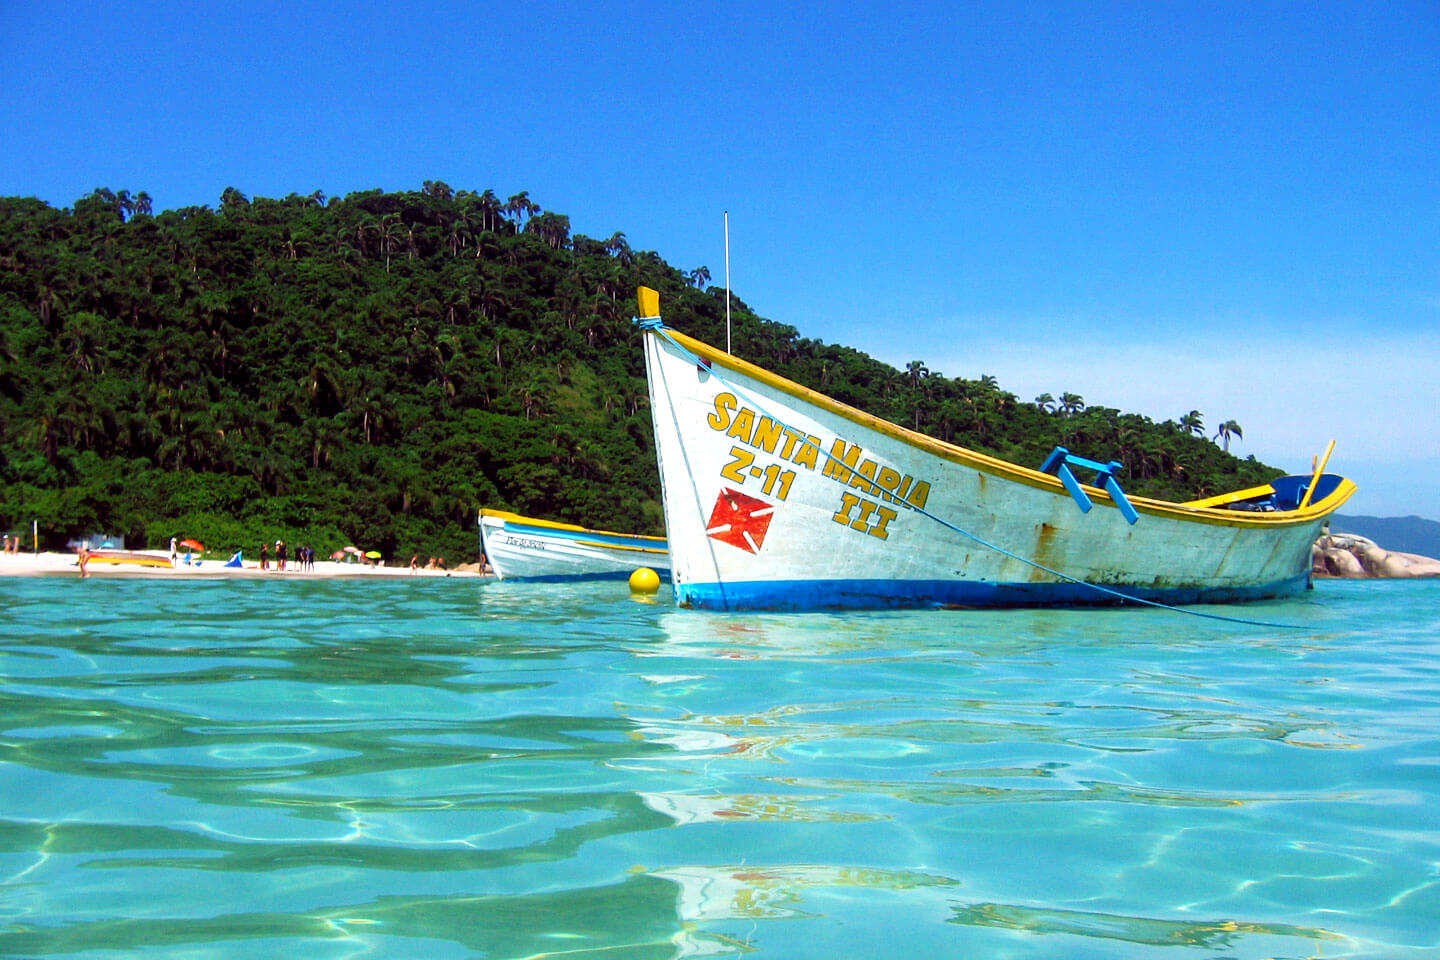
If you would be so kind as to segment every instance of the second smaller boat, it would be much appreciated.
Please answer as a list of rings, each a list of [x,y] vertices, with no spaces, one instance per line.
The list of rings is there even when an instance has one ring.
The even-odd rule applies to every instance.
[[[671,563],[667,542],[664,538],[589,529],[580,526],[521,516],[510,512],[482,509],[478,513],[482,549],[496,577],[502,580],[530,580],[547,581],[597,579],[624,579],[640,567],[652,569],[663,579],[669,580]]]

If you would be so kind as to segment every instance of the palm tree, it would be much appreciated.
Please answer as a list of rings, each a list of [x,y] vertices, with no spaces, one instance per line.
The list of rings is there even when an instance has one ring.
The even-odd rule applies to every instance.
[[[189,467],[203,470],[208,464],[208,450],[214,435],[205,415],[197,412],[186,412],[181,414],[176,422],[169,427],[157,453],[157,460],[162,465],[169,465],[178,470]]]
[[[1180,419],[1179,424],[1183,430],[1194,435],[1203,437],[1205,430],[1203,423],[1203,415],[1197,410],[1192,410]]]
[[[100,318],[91,313],[82,311],[77,313],[66,321],[60,337],[60,342],[77,368],[82,369],[88,373],[95,372],[102,353],[99,338],[103,322]]]
[[[451,250],[453,258],[458,255],[458,250],[467,247],[471,232],[471,221],[462,211],[450,224],[446,237],[446,241]]]
[[[1077,413],[1084,409],[1086,405],[1083,396],[1068,392],[1063,392],[1059,400],[1059,408],[1062,413],[1069,415]]]
[[[605,262],[599,269],[595,281],[597,293],[608,296],[612,303],[618,300],[620,294],[624,291],[628,281],[625,269],[618,259]]]
[[[233,212],[249,205],[249,199],[234,187],[227,187],[223,192],[221,198],[221,212]]]
[[[478,203],[482,230],[495,231],[498,225],[498,218],[502,211],[503,207],[497,196],[488,188],[478,197]]]
[[[281,244],[281,251],[287,259],[296,260],[302,253],[307,251],[308,245],[303,239],[298,241],[292,236],[287,231],[284,239]]]
[[[369,250],[368,240],[372,237],[378,237],[380,233],[380,227],[374,220],[369,219],[358,222],[354,231],[356,248],[362,257],[368,256]]]
[[[1243,439],[1243,432],[1241,427],[1235,420],[1228,420],[1220,425],[1215,436],[1222,441],[1222,449],[1228,452],[1229,443],[1232,436]]]
[[[344,260],[354,249],[352,245],[352,235],[349,227],[343,227],[334,234],[331,246],[332,254]]]
[[[381,220],[379,233],[380,241],[385,255],[386,273],[390,273],[391,257],[395,249],[406,236],[407,230],[396,215],[388,215]]]
[[[478,303],[481,314],[488,320],[493,321],[497,313],[509,308],[509,300],[498,283],[484,283],[481,287]]]
[[[526,419],[530,420],[537,416],[544,416],[548,406],[545,398],[547,391],[545,387],[536,383],[529,383],[521,391],[521,400]]]
[[[534,207],[536,212],[527,224],[524,232],[537,235],[553,249],[561,249],[568,241],[570,225],[568,216],[547,212],[538,212],[540,208]]]
[[[528,191],[523,191],[511,197],[500,210],[501,213],[513,218],[518,232],[523,231],[524,222],[542,209],[528,198]]]
[[[1047,392],[1040,395],[1035,398],[1034,403],[1042,412],[1049,413],[1055,409],[1056,402],[1053,396]]]
[[[604,244],[606,251],[614,256],[623,264],[628,265],[634,257],[625,234],[617,231]]]
[[[311,417],[303,421],[300,432],[307,445],[311,469],[317,469],[331,462],[334,449],[342,437],[339,423],[334,418],[320,417]]]
[[[701,266],[690,271],[688,278],[689,282],[698,288],[703,289],[710,280],[711,276],[710,272],[706,266]]]

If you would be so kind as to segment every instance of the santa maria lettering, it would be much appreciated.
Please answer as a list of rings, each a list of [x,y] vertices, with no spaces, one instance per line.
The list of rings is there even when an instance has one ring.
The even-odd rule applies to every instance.
[[[844,494],[834,520],[884,539],[887,525],[897,514],[879,503],[889,503],[907,508],[924,509],[930,493],[930,485],[866,457],[862,448],[837,437],[823,455],[821,439],[786,426],[743,405],[733,393],[721,392],[715,398],[706,423],[717,432],[740,442],[730,447],[730,458],[721,471],[722,477],[738,485],[749,479],[762,486],[762,493],[786,499],[795,473],[775,466],[755,466],[755,451],[775,456],[805,470],[816,471],[856,492]],[[860,500],[861,495],[875,500]]]

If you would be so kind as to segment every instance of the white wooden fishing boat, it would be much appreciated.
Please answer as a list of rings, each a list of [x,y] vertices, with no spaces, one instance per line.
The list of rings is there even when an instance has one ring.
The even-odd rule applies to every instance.
[[[665,538],[593,530],[578,526],[522,516],[510,512],[482,509],[479,514],[482,548],[497,579],[538,580],[623,579],[639,568],[650,568],[663,578],[669,577],[670,560]]]
[[[658,294],[641,288],[641,321],[676,600],[679,605],[721,610],[1111,604],[1135,600],[1168,604],[1252,600],[1290,595],[1309,586],[1310,550],[1321,525],[1356,489],[1350,480],[1324,472],[1329,451],[1312,475],[1280,478],[1267,485],[1187,504],[1127,497],[1119,484],[1120,464],[1089,461],[1058,447],[1041,470],[1027,468],[933,439],[859,411],[670,329],[659,318]]]

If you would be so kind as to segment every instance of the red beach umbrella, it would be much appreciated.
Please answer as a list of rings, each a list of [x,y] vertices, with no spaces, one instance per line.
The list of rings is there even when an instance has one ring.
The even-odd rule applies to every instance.
[[[178,546],[181,547],[197,551],[204,551],[204,545],[198,541],[193,539],[180,540]]]
[[[340,560],[345,558],[346,554],[345,550],[337,550],[330,555],[330,560]]]

